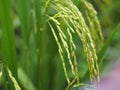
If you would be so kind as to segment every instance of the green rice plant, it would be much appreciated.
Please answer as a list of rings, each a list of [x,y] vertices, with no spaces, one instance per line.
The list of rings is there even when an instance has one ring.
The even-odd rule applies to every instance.
[[[32,1],[33,0],[24,0],[26,1],[22,0],[17,0],[17,3],[18,15],[20,19],[21,31],[22,29],[21,33],[22,31],[23,41],[23,48],[22,49],[24,54],[23,55],[24,58],[22,59],[26,59],[25,60],[24,64],[25,62],[24,67],[25,69],[28,74],[28,64],[29,60],[28,62],[29,56],[29,51],[28,47],[29,49],[29,44],[30,32],[31,28],[30,30],[31,26],[31,11],[32,7],[31,9]]]
[[[17,80],[17,61],[15,47],[15,42],[14,33],[12,20],[11,16],[10,7],[9,9],[10,5],[7,0],[6,1],[2,0],[0,2],[0,16],[2,31],[1,41],[2,59],[3,63],[4,63],[8,66],[13,74],[13,75]]]
[[[55,32],[55,30],[49,22],[49,24],[58,45],[59,49],[59,51],[63,65],[64,72],[67,80],[68,81],[68,85],[67,89],[76,82],[75,80],[76,78],[77,80],[77,84],[80,84],[79,81],[76,59],[75,58],[74,65],[72,62],[70,57],[70,53],[69,48],[66,41],[65,42],[66,36],[65,37],[64,33],[60,26],[60,22],[56,19],[62,18],[63,20],[61,21],[65,21],[68,27],[66,27],[67,30],[70,37],[70,39],[72,39],[72,36],[70,33],[70,29],[73,34],[76,30],[76,32],[80,38],[83,44],[83,47],[85,52],[87,56],[87,60],[90,73],[90,76],[91,82],[96,79],[97,80],[99,81],[99,70],[97,62],[97,55],[94,42],[96,41],[93,39],[97,38],[94,36],[97,36],[98,40],[101,38],[102,40],[103,38],[103,36],[102,36],[99,23],[97,19],[96,14],[93,13],[93,17],[95,17],[95,21],[97,21],[98,22],[95,22],[98,29],[99,29],[98,32],[95,32],[95,29],[91,29],[92,31],[91,33],[88,28],[81,13],[73,3],[69,1],[69,2],[67,1],[63,3],[62,1],[55,1],[57,2],[53,2],[52,8],[54,9],[59,13],[57,13],[53,16],[48,16],[50,20],[52,20],[55,24],[58,30],[59,36],[67,53],[69,62],[71,67],[71,72],[72,70],[73,75],[75,75],[75,79],[73,79],[73,81],[70,81],[65,64],[64,56],[62,54],[63,51],[57,36]],[[83,0],[83,4],[84,2],[87,7],[90,5],[90,6],[92,9],[92,13],[93,12],[95,12],[91,5],[87,2]],[[72,41],[72,46],[71,44],[70,47],[75,47],[74,41],[73,43]],[[91,9],[87,8],[89,12]],[[72,28],[70,25],[71,23],[73,26]],[[98,38],[98,37],[100,34],[100,38]],[[73,69],[76,68],[76,71]],[[74,55],[74,57],[76,57],[75,54]],[[92,26],[91,26],[89,27],[94,27]],[[72,52],[74,53],[74,51]],[[59,4],[56,4],[57,3]],[[98,34],[99,32],[99,35]]]
[[[99,84],[100,80],[100,72],[102,65],[103,57],[113,38],[120,28],[120,25],[118,25],[105,43],[104,44],[104,39],[100,23],[98,19],[97,12],[94,8],[91,3],[85,0],[74,1],[72,0],[16,0],[18,1],[12,0],[1,0],[0,3],[0,89],[5,90],[62,90],[64,89],[69,90],[78,88],[82,87],[86,90],[90,88],[90,87],[95,88],[95,84]],[[83,64],[86,68],[83,73],[85,73],[83,77],[80,73],[83,69],[79,67]],[[82,5],[80,9],[77,6],[80,4],[75,5],[76,2],[78,2]],[[89,79],[91,84],[85,83]],[[86,65],[80,61],[84,61],[88,64]],[[18,25],[14,24],[18,19]],[[20,52],[15,51],[17,47]],[[82,52],[83,54],[79,54]]]

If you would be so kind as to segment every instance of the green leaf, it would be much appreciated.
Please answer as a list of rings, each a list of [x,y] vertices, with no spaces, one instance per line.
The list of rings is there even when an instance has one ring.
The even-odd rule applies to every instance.
[[[21,27],[24,40],[25,44],[26,44],[28,45],[29,41],[30,31],[31,27],[30,29],[30,24],[31,16],[30,18],[31,12],[32,7],[31,9],[32,1],[33,0],[17,0],[17,7],[18,13],[20,20]]]
[[[20,24],[21,28],[20,28],[22,32],[22,38],[23,36],[22,41],[23,41],[22,44],[21,51],[22,51],[20,60],[20,64],[23,65],[23,69],[24,68],[26,73],[28,74],[29,70],[29,59],[30,45],[29,47],[30,39],[30,34],[33,29],[32,25],[33,25],[32,9],[32,0],[17,0],[17,7],[18,15],[20,20]]]
[[[32,82],[21,68],[18,68],[18,78],[20,82],[25,89],[26,90],[36,90],[36,89]]]
[[[102,62],[103,56],[104,56],[107,49],[115,36],[115,35],[118,31],[120,28],[120,23],[114,30],[110,36],[105,43],[98,54],[98,59],[99,67]]]
[[[0,17],[1,21],[2,33],[1,41],[2,45],[1,44],[2,52],[2,60],[4,64],[8,66],[8,67],[11,71],[12,72],[14,77],[17,78],[17,64],[16,53],[15,44],[15,40],[13,26],[11,15],[10,10],[10,5],[9,0],[0,0]]]
[[[42,45],[43,35],[43,31],[39,30],[42,28],[42,10],[41,10],[43,6],[42,4],[42,0],[34,0],[35,4],[34,2],[35,6],[35,12],[36,26],[35,34],[36,46],[37,61],[36,71],[36,75],[35,80],[37,80],[36,84],[35,82],[37,89],[40,89],[40,85],[41,79],[40,81],[41,76],[40,71],[41,73],[40,64],[40,58],[42,58],[42,55],[43,51],[42,53],[43,49]]]
[[[49,74],[48,76],[49,70],[48,72],[49,68],[48,69],[49,65],[46,64],[50,61],[49,60],[47,56],[46,58],[47,54],[46,49],[46,39],[44,39],[48,37],[46,36],[46,32],[45,28],[46,30],[45,21],[45,16],[46,12],[45,11],[46,11],[45,6],[45,2],[50,1],[48,0],[43,1],[45,0],[34,0],[35,4],[34,2],[35,6],[35,17],[36,23],[35,32],[36,48],[37,59],[36,72],[35,80],[37,80],[36,84],[35,82],[37,89],[41,89],[42,88],[43,90],[49,88]],[[45,10],[44,12],[43,9],[45,9]]]

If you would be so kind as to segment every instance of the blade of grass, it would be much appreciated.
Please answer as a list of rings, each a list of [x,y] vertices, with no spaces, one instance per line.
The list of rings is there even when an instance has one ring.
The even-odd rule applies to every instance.
[[[49,73],[49,67],[48,63],[50,62],[49,59],[50,59],[48,53],[47,48],[46,50],[47,45],[46,42],[47,42],[46,38],[48,38],[48,35],[45,34],[49,32],[46,31],[47,26],[45,26],[45,22],[47,10],[49,5],[50,0],[45,0],[47,1],[41,0],[34,0],[35,4],[35,12],[36,18],[35,16],[36,22],[36,29],[35,31],[36,45],[37,61],[36,74],[37,72],[35,79],[35,80],[39,81],[36,84],[38,90],[43,89],[41,90],[45,90],[49,88],[50,90],[49,86],[50,87],[49,81],[50,81],[49,75],[50,71]]]
[[[22,69],[23,68],[18,68],[18,78],[21,83],[25,89],[26,90],[36,90],[36,89],[32,82]]]
[[[105,43],[104,46],[103,46],[98,54],[98,59],[99,67],[101,65],[103,57],[104,56],[107,49],[115,36],[115,35],[118,31],[120,28],[120,23],[114,30],[110,36]]]
[[[15,78],[12,74],[10,70],[8,69],[10,68],[7,68],[7,72],[9,76],[9,77],[11,80],[14,86],[15,90],[21,90],[21,89],[18,83]],[[13,90],[12,88],[11,90]],[[33,89],[32,88],[32,90],[33,90]]]
[[[25,44],[28,45],[29,41],[30,31],[30,25],[29,27],[30,23],[30,15],[31,11],[30,13],[32,2],[32,0],[17,0],[17,7],[18,13],[20,20],[20,21],[22,32],[24,39]]]
[[[120,31],[120,23],[114,30],[107,40],[106,41],[102,48],[101,49],[98,54],[98,60],[99,68],[103,67],[101,66],[103,59],[104,56],[106,51],[108,48],[110,44],[115,36],[115,35],[118,31],[119,29]],[[89,75],[89,71],[87,70],[82,80],[84,80],[84,81],[88,79]]]
[[[23,41],[21,49],[22,50],[21,55],[20,62],[19,64],[25,72],[28,78],[23,78],[26,80],[23,80],[22,78],[23,82],[21,82],[21,80],[20,81],[22,84],[24,86],[22,87],[29,90],[31,87],[31,89],[34,88],[30,85],[26,87],[25,84],[27,84],[28,81],[28,84],[31,79],[32,81],[32,74],[33,76],[32,71],[33,71],[31,66],[32,64],[34,68],[33,60],[34,62],[34,59],[31,59],[30,54],[30,53],[34,46],[31,47],[30,43],[31,37],[31,33],[33,29],[33,25],[34,23],[33,18],[32,5],[32,3],[33,5],[32,0],[17,0],[17,7],[18,15],[20,20],[20,24],[22,33],[22,39]],[[23,73],[22,74],[24,77],[25,75]],[[21,73],[17,73],[20,74],[20,75],[17,76],[20,76],[21,74]]]
[[[26,73],[28,74],[29,70],[28,71],[29,63],[29,50],[30,52],[29,48],[30,49],[29,45],[30,33],[32,29],[31,27],[32,25],[31,24],[32,20],[31,15],[32,4],[32,0],[17,0],[17,7],[18,15],[20,19],[20,23],[22,32],[23,39],[22,37],[23,43],[22,42],[23,47],[22,45],[22,51],[20,63],[23,67],[24,68]]]
[[[43,73],[45,72],[43,71],[48,72],[48,66],[46,66],[45,54],[46,56],[47,54],[45,52],[45,48],[46,44],[44,43],[46,43],[45,36],[45,32],[46,34],[44,27],[43,28],[44,20],[45,17],[42,12],[42,8],[44,8],[44,4],[42,0],[34,0],[35,4],[35,12],[36,18],[35,16],[36,20],[36,28],[35,32],[36,46],[37,60],[36,75],[35,80],[37,80],[36,85],[37,89],[40,90],[41,88],[43,89],[47,88],[45,89],[49,88],[48,85],[48,79],[45,77],[48,77],[48,75]],[[42,63],[45,65],[40,64]],[[46,82],[47,80],[47,84]]]
[[[42,24],[42,13],[41,8],[43,5],[42,4],[42,0],[34,0],[35,2],[35,8],[36,22],[36,29],[35,36],[36,42],[36,46],[37,60],[36,74],[37,72],[35,80],[36,79],[37,80],[36,85],[37,89],[41,88],[40,87],[40,80],[41,82],[40,77],[40,70],[41,72],[40,65],[40,59],[42,56],[42,47],[41,42],[43,39],[42,40],[43,34],[42,36],[43,31],[40,31]]]
[[[11,71],[14,77],[17,79],[17,61],[16,57],[15,42],[14,33],[12,21],[10,9],[10,5],[9,0],[0,0],[0,15],[2,30],[2,36],[1,40],[2,46],[1,45],[2,49],[2,59],[4,64],[8,66],[8,67]]]

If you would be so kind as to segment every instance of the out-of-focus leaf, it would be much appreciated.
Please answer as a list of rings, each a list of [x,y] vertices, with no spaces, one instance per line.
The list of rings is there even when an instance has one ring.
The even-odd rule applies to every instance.
[[[17,61],[16,57],[15,42],[14,33],[12,21],[10,9],[10,5],[9,0],[0,0],[0,16],[2,31],[1,45],[2,49],[2,60],[4,64],[8,66],[8,67],[11,71],[12,72],[14,77],[17,79]]]
[[[20,82],[23,86],[25,90],[36,90],[36,89],[32,82],[31,81],[25,73],[21,68],[18,68],[18,78]]]

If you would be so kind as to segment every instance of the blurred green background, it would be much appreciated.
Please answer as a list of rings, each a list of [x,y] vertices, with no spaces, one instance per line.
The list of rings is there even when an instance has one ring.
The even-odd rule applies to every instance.
[[[18,78],[17,80],[22,90],[65,90],[66,86],[67,86],[67,82],[65,78],[61,61],[59,56],[58,49],[57,45],[55,41],[51,31],[47,24],[43,24],[45,23],[44,19],[46,19],[46,16],[41,16],[40,11],[40,10],[45,8],[41,7],[45,4],[45,0],[40,0],[42,1],[36,0],[5,0],[10,2],[10,12],[12,15],[12,23],[14,31],[15,39],[15,44],[17,56],[18,72]],[[105,40],[108,38],[116,26],[119,24],[120,20],[120,0],[87,0],[90,1],[98,13],[98,18],[99,18],[103,33]],[[106,53],[104,58],[103,65],[102,70],[101,68],[100,74],[101,74],[105,73],[108,67],[119,58],[120,58],[120,30],[115,36]],[[82,45],[78,37],[79,36],[74,35],[74,39],[77,47],[76,53],[79,69],[79,75],[81,80],[83,77],[87,69],[88,69],[86,60],[82,47]],[[37,32],[38,35],[35,35],[36,30],[35,23],[35,15],[36,11],[38,16],[36,16],[39,21],[38,22],[42,27],[37,26],[37,28],[41,28]],[[0,80],[0,90],[5,90],[5,81],[3,76]],[[81,10],[82,9],[81,5],[80,0],[72,0],[77,7]],[[1,21],[0,22],[0,42],[1,40],[2,36],[2,32]],[[47,13],[52,15],[55,12],[52,12],[49,8],[47,12]],[[0,43],[0,64],[1,62],[1,54],[2,54],[1,50],[2,48]],[[36,59],[40,58],[40,60],[39,61]],[[42,19],[44,21],[41,23]],[[68,73],[70,74],[69,71],[68,69]],[[88,81],[86,80],[82,80],[83,81]],[[2,67],[1,65],[1,69],[2,71]],[[69,65],[68,68],[70,68]],[[71,75],[71,78],[73,78]],[[1,16],[1,11],[0,14]],[[13,63],[15,62],[10,62]]]

